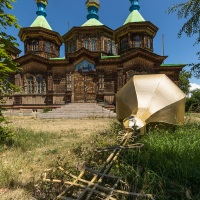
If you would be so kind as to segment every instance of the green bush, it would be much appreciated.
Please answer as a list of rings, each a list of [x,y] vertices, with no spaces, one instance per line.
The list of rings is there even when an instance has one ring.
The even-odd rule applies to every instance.
[[[5,144],[9,145],[13,142],[13,138],[15,135],[15,133],[8,127],[4,127],[0,126],[0,146],[1,144]]]
[[[46,112],[52,111],[52,109],[48,107],[44,107],[46,108],[43,108],[43,113],[48,113]]]
[[[197,89],[193,91],[191,97],[186,99],[186,111],[198,112],[199,114],[200,110],[200,89]]]
[[[12,143],[12,140],[15,134],[14,133],[10,127],[7,125],[9,124],[7,120],[4,116],[2,112],[3,108],[2,110],[2,107],[0,107],[0,145],[4,144],[8,144]]]

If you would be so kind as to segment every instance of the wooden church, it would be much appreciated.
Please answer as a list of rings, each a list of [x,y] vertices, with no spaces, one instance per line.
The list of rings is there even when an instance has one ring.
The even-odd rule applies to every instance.
[[[20,64],[21,71],[13,75],[12,79],[15,85],[19,87],[19,92],[12,94],[8,99],[6,104],[11,107],[50,106],[63,105],[72,102],[94,102],[111,105],[115,105],[115,94],[132,76],[140,74],[165,74],[178,85],[179,73],[185,65],[167,64],[162,63],[167,57],[153,53],[153,41],[158,29],[156,26],[142,17],[139,11],[140,7],[137,0],[130,0],[131,4],[130,13],[122,26],[115,30],[113,30],[100,22],[98,12],[100,5],[98,0],[86,0],[86,7],[88,11],[87,20],[81,27],[74,27],[62,36],[57,32],[53,30],[47,21],[45,9],[48,3],[47,0],[36,0],[38,8],[37,17],[30,27],[22,28],[19,33],[19,37],[24,44],[24,55],[20,57],[17,55],[20,53],[18,49],[12,49],[13,60]],[[64,43],[65,47],[65,57],[60,59],[60,46]]]

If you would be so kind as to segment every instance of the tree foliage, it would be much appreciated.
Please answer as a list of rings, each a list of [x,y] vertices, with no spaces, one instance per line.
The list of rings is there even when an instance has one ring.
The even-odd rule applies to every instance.
[[[186,94],[188,94],[190,90],[190,83],[189,79],[190,79],[192,75],[191,72],[190,72],[183,70],[180,72],[179,79],[179,86],[182,91]]]
[[[193,91],[192,90],[191,97],[187,99],[186,104],[186,111],[189,111],[196,112],[200,113],[200,89],[197,89]]]
[[[13,9],[12,3],[16,2],[14,1],[16,0],[1,0],[0,3],[0,142],[10,135],[9,134],[8,130],[3,127],[3,123],[7,122],[6,121],[3,114],[2,113],[2,109],[3,99],[10,91],[14,90],[15,87],[13,86],[9,80],[9,75],[12,73],[16,72],[18,69],[17,64],[12,61],[10,56],[7,50],[11,47],[16,46],[17,46],[17,44],[15,38],[5,32],[8,27],[13,27],[18,28],[20,27],[17,19],[14,15],[6,13],[5,11],[10,11],[8,10]]]
[[[7,81],[8,79],[9,74],[16,71],[17,69],[17,65],[11,60],[10,56],[7,51],[10,48],[8,47],[17,46],[16,40],[13,36],[9,35],[5,32],[8,26],[9,27],[14,27],[18,28],[20,27],[18,23],[17,19],[14,15],[8,14],[4,12],[5,8],[8,12],[8,10],[13,9],[13,7],[11,3],[15,2],[15,0],[1,0],[0,5],[0,93],[1,97],[3,95],[5,91],[3,86],[5,86],[5,82],[7,82],[7,88],[8,87],[12,88],[12,85]]]
[[[198,45],[200,42],[200,0],[188,0],[187,2],[174,5],[173,5],[168,9],[168,13],[172,13],[177,12],[178,18],[178,19],[182,19],[182,18],[186,19],[186,21],[183,25],[178,34],[179,37],[181,37],[182,33],[184,33],[189,37],[194,36],[192,35],[197,35],[195,45]],[[200,63],[195,63],[197,64],[192,63],[191,65],[195,76],[199,78],[200,76]],[[198,60],[200,60],[200,52],[197,52]]]

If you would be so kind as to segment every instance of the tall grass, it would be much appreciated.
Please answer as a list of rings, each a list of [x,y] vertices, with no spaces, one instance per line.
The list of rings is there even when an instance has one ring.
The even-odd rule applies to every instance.
[[[155,195],[155,199],[164,200],[176,200],[191,199],[195,200],[200,199],[200,124],[194,123],[188,123],[183,126],[177,127],[173,127],[166,129],[152,129],[145,135],[141,137],[138,142],[144,143],[144,146],[141,150],[137,151],[130,150],[122,153],[119,160],[118,164],[115,168],[122,177],[127,180],[130,189],[140,192],[151,193]]]
[[[37,148],[51,144],[52,144],[55,139],[59,139],[61,135],[57,134],[57,136],[55,133],[47,132],[35,132],[35,131],[18,128],[15,131],[14,137],[4,144],[0,144],[0,151],[3,150],[5,150],[5,147],[10,148],[19,149],[22,151],[29,151],[34,149]]]
[[[25,171],[31,171],[31,164],[35,163],[36,161],[34,160],[38,159],[38,166],[40,162],[39,158],[40,157],[35,154],[37,154],[35,150],[40,148],[45,147],[48,149],[47,146],[55,144],[54,143],[54,139],[58,140],[60,138],[59,134],[57,135],[52,133],[46,132],[36,132],[28,130],[20,129],[16,129],[15,132],[15,136],[11,139],[9,139],[7,143],[1,144],[0,145],[0,157],[1,155],[0,164],[0,188],[15,188],[17,187],[25,181],[20,178],[28,179],[26,178],[28,177],[24,177]],[[22,173],[23,170],[23,175]]]

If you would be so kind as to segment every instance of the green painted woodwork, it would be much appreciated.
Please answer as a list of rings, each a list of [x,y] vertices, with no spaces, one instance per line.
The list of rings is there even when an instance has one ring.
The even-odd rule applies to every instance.
[[[65,57],[61,58],[49,58],[49,60],[65,60]]]
[[[116,58],[120,58],[120,55],[117,55],[113,56],[101,56],[101,59]]]
[[[94,18],[92,18],[90,19],[83,24],[82,26],[99,26],[103,25],[100,21]]]
[[[162,64],[159,66],[164,67],[182,67],[187,65],[185,64]]]
[[[129,15],[125,22],[124,21],[124,25],[128,23],[137,22],[144,22],[145,20],[139,12],[138,10],[133,10]]]
[[[51,26],[49,24],[44,16],[40,15],[40,17],[39,15],[31,25],[30,27],[40,27],[45,28],[49,30],[52,30]]]

